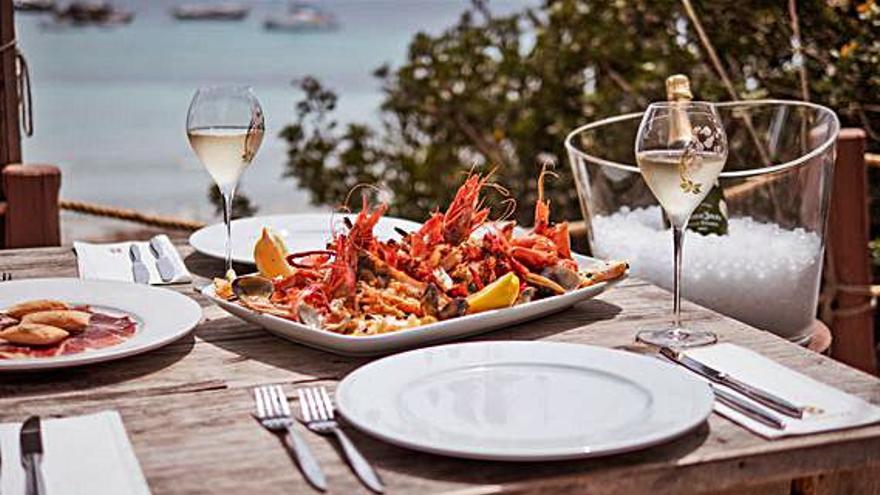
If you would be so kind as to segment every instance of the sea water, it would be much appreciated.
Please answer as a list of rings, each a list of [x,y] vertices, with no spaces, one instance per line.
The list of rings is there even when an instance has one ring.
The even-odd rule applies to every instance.
[[[68,199],[90,201],[203,220],[219,220],[206,196],[211,179],[187,144],[185,121],[188,105],[197,86],[209,84],[247,84],[253,86],[266,114],[266,140],[242,179],[243,190],[261,207],[260,213],[301,212],[315,208],[293,178],[280,180],[286,163],[287,144],[277,134],[295,119],[295,103],[303,97],[293,81],[312,74],[340,96],[336,117],[341,121],[377,124],[382,85],[371,73],[385,62],[395,66],[405,61],[408,44],[418,30],[437,34],[455,23],[470,0],[322,0],[316,3],[337,16],[340,28],[329,32],[269,32],[261,26],[267,16],[286,11],[289,1],[248,1],[253,9],[243,22],[180,22],[170,17],[170,8],[193,0],[113,0],[113,4],[136,12],[132,24],[110,28],[52,28],[47,16],[16,13],[17,38],[30,66],[34,98],[35,136],[23,139],[25,162],[55,164],[63,168],[62,196]],[[539,0],[502,0],[490,2],[493,12],[503,14],[540,4]]]
[[[767,330],[792,340],[803,340],[815,316],[822,266],[823,247],[819,236],[799,228],[790,230],[773,223],[758,222],[748,216],[729,219],[729,232],[728,236],[702,235],[689,231],[685,234],[682,297],[759,328]],[[672,286],[673,255],[671,233],[663,227],[660,207],[653,206],[635,209],[623,208],[614,214],[592,218],[594,254],[599,257],[628,260],[632,274],[668,289]]]

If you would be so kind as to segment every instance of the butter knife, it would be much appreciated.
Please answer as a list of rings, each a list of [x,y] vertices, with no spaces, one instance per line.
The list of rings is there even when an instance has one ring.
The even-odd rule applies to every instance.
[[[780,430],[786,429],[784,423],[777,417],[771,413],[735,395],[716,387],[710,385],[714,393],[716,400],[752,419],[770,427]]]
[[[133,276],[133,280],[137,283],[148,284],[150,280],[149,272],[145,263],[144,263],[142,254],[137,244],[132,243],[129,252]]]
[[[175,278],[176,272],[176,268],[174,263],[158,236],[156,236],[149,241],[149,245],[153,254],[156,259],[156,265],[163,282],[170,282]]]
[[[41,424],[39,416],[31,416],[23,423],[20,433],[20,441],[21,463],[25,471],[25,495],[45,495],[45,486],[41,470],[41,466],[43,451],[43,447],[41,435]]]
[[[794,418],[802,419],[804,409],[790,402],[771,393],[741,381],[725,373],[704,364],[682,353],[668,347],[661,347],[659,351],[662,355],[682,366],[714,382],[728,387],[778,412]]]

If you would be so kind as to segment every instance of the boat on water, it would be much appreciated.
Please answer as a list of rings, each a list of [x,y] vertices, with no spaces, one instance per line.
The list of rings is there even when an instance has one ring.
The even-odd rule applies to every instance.
[[[222,4],[184,4],[176,6],[172,10],[172,16],[179,20],[209,20],[232,21],[242,20],[250,13],[250,7],[246,5],[234,3],[224,3]]]
[[[313,5],[301,3],[293,3],[285,13],[268,17],[264,22],[264,27],[269,30],[290,31],[313,31],[330,30],[334,29],[338,26],[336,18],[333,14],[323,10]]]
[[[55,0],[13,0],[13,6],[15,10],[25,12],[50,12],[54,10],[56,5]]]
[[[128,24],[134,19],[134,12],[119,8],[106,1],[74,1],[65,6],[54,11],[54,20],[56,25],[69,25],[78,27],[91,26],[112,26]]]

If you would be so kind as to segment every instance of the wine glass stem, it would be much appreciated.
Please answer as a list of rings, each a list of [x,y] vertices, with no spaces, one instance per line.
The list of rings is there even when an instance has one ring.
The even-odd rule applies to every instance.
[[[235,191],[235,185],[228,187],[221,187],[220,190],[223,200],[224,221],[226,229],[225,250],[226,273],[227,277],[232,271],[232,253],[231,230],[231,220],[233,203]]]
[[[682,227],[673,226],[672,230],[673,234],[674,265],[673,284],[673,332],[677,333],[681,331],[681,293],[682,259],[683,238],[684,232]]]

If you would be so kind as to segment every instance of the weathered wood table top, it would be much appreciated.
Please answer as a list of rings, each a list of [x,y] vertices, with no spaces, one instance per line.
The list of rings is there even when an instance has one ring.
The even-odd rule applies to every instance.
[[[173,287],[202,304],[205,318],[193,334],[159,350],[125,360],[51,372],[0,375],[0,421],[22,420],[29,414],[70,415],[110,409],[119,410],[152,491],[156,494],[205,493],[242,494],[313,493],[278,442],[251,418],[251,386],[281,382],[290,396],[298,384],[334,384],[369,359],[342,357],[284,341],[228,315],[202,298],[188,285]],[[640,452],[592,460],[520,464],[458,460],[404,450],[351,431],[352,437],[386,482],[389,493],[439,493],[465,495],[505,492],[578,493],[752,493],[880,493],[880,425],[768,442],[714,413],[706,425],[676,441]],[[631,278],[599,298],[541,320],[489,333],[469,340],[541,340],[615,346],[632,344],[636,328],[666,321],[670,305],[668,292]],[[878,379],[698,306],[685,304],[685,320],[710,326],[724,341],[746,346],[817,379],[880,405],[880,383]],[[74,254],[68,247],[43,249],[0,251],[0,269],[21,278],[77,275]],[[331,494],[366,493],[327,439],[303,431],[327,474]],[[193,253],[187,245],[179,246],[193,274],[208,277],[222,272],[222,263]]]

